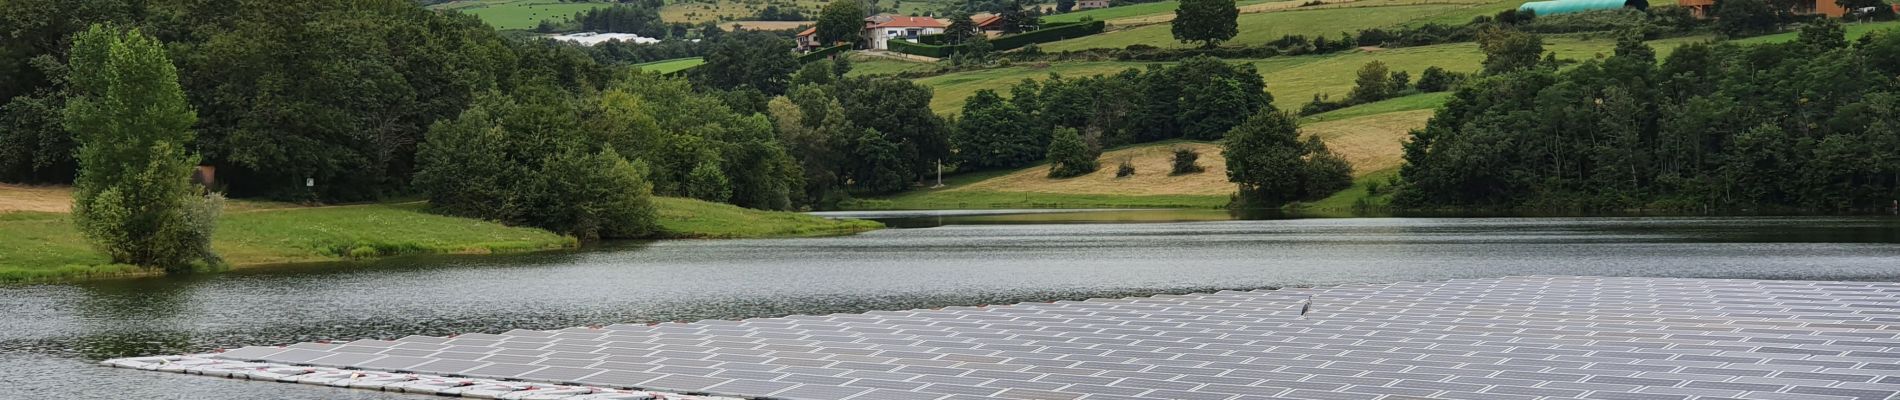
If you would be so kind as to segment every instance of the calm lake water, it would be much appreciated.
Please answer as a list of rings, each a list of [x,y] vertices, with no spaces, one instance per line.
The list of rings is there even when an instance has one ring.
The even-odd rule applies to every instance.
[[[0,372],[0,398],[429,398],[373,392],[112,369],[92,364],[103,358],[200,352],[217,348],[315,341],[554,328],[613,323],[738,318],[1292,286],[1539,274],[1900,281],[1900,218],[1317,219],[1231,222],[1217,212],[1086,212],[1024,215],[905,214],[892,225],[923,228],[883,230],[850,237],[806,239],[675,241],[617,244],[580,252],[491,256],[402,258],[368,264],[295,267],[188,277],[0,287]]]

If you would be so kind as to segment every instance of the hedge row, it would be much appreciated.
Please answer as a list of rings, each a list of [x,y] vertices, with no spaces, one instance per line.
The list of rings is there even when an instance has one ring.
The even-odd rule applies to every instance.
[[[1004,51],[1026,46],[1030,44],[1051,42],[1101,33],[1105,28],[1105,21],[1092,21],[1084,23],[1052,24],[1041,29],[1015,35],[1000,37],[989,42],[993,51]],[[965,51],[968,45],[932,45],[893,39],[887,42],[887,46],[892,51],[909,54],[939,58],[946,57]]]
[[[798,56],[798,61],[802,63],[824,59],[832,55],[848,50],[851,46],[847,44],[830,47],[812,51],[806,54]]]
[[[925,34],[919,36],[917,42],[929,45],[943,45],[946,39],[945,34],[939,33],[935,34]],[[1048,29],[1084,23],[1079,21],[1067,21],[1065,22],[1052,22],[1042,23],[1039,29]]]

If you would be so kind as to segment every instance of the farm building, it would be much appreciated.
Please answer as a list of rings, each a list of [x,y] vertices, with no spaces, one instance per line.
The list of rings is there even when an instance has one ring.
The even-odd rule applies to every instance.
[[[1080,0],[1075,3],[1074,10],[1080,10],[1106,8],[1110,6],[1110,2],[1107,0]]]

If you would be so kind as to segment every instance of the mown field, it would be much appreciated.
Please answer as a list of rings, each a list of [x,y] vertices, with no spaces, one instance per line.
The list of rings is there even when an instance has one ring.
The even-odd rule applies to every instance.
[[[570,248],[577,245],[576,239],[536,228],[514,227],[486,221],[432,214],[423,201],[318,207],[305,207],[283,203],[230,201],[220,219],[212,248],[232,267],[243,268],[290,263],[333,261],[410,254],[514,252]],[[23,187],[0,184],[0,200],[24,200],[0,203],[0,281],[82,279],[150,273],[131,266],[111,264],[109,257],[92,247],[75,228],[65,205],[70,203],[70,190],[62,187]],[[655,198],[664,238],[800,237],[849,234],[881,228],[876,222],[828,220],[796,213],[761,211],[689,199]]]
[[[610,2],[563,2],[556,0],[466,0],[435,5],[430,8],[445,10],[454,10],[474,15],[499,30],[521,30],[532,29],[544,20],[559,22],[571,19],[573,15],[595,8],[611,6]]]
[[[644,71],[661,73],[662,74],[671,73],[704,64],[704,59],[699,57],[685,58],[665,60],[633,65],[638,68]]]

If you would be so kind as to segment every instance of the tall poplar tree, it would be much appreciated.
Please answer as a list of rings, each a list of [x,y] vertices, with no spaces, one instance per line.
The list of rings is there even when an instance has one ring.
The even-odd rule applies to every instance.
[[[74,218],[82,234],[111,256],[114,262],[161,268],[169,272],[189,271],[193,262],[219,263],[209,246],[220,202],[217,197],[203,197],[189,178],[198,159],[184,148],[195,137],[191,128],[197,119],[178,83],[177,72],[160,42],[135,30],[125,31],[97,24],[75,35],[69,63],[71,97],[65,109],[66,128],[77,139],[79,173],[75,183]]]

